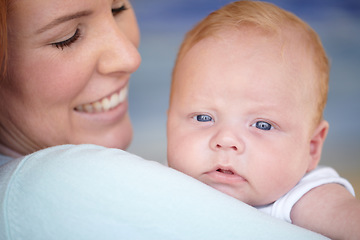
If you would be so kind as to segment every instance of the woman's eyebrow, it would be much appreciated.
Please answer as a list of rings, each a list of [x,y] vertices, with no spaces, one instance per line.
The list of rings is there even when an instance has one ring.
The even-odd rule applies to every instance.
[[[86,10],[87,11],[82,11],[67,15],[65,15],[55,19],[48,24],[36,31],[37,34],[42,33],[64,22],[69,21],[73,19],[79,18],[91,15],[92,13],[92,11]]]

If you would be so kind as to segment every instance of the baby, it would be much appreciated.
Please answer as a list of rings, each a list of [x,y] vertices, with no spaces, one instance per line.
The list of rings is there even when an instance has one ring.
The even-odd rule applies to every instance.
[[[322,149],[329,127],[322,114],[326,103],[328,87],[329,65],[326,55],[318,36],[310,27],[296,16],[269,3],[246,1],[239,1],[227,5],[207,17],[199,23],[187,34],[179,52],[173,73],[167,130],[168,134],[168,162],[169,166],[185,173],[268,214],[320,233],[334,239],[360,239],[360,202],[355,199],[353,188],[331,168],[318,166]]]

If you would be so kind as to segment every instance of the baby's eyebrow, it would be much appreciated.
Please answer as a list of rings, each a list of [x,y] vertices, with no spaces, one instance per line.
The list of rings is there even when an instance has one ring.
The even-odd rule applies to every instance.
[[[36,31],[37,35],[38,34],[42,33],[60,24],[70,20],[83,17],[88,16],[92,14],[92,11],[88,10],[84,10],[86,11],[82,11],[66,15],[59,17],[55,19],[48,24]]]

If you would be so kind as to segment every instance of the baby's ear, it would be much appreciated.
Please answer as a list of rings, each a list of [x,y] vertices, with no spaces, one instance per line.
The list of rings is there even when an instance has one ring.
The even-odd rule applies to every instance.
[[[316,128],[313,133],[313,135],[311,139],[310,140],[310,153],[309,157],[310,157],[309,162],[308,171],[310,171],[316,168],[321,158],[322,148],[328,132],[329,126],[328,122],[324,120],[322,120]]]

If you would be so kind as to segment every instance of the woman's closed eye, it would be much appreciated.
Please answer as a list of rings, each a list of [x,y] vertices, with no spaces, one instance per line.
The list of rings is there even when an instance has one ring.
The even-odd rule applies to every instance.
[[[201,122],[212,122],[214,121],[212,117],[208,115],[204,114],[199,114],[193,117],[196,121]]]
[[[112,14],[115,16],[123,12],[124,11],[126,11],[128,9],[125,4],[120,5],[122,6],[116,8],[112,8]]]
[[[67,39],[62,41],[51,43],[51,45],[59,49],[64,50],[65,47],[69,47],[78,40],[81,36],[81,32],[79,28],[77,28],[73,35]],[[111,9],[113,16],[115,16],[128,9],[125,4],[123,4],[119,7],[116,7]]]
[[[252,126],[257,128],[261,130],[268,131],[273,129],[274,128],[270,123],[263,121],[257,121],[257,122],[252,125]]]
[[[81,30],[77,28],[74,34],[69,38],[65,40],[59,42],[51,43],[51,45],[57,48],[62,50],[66,47],[68,47],[79,39],[81,35],[80,31]]]

